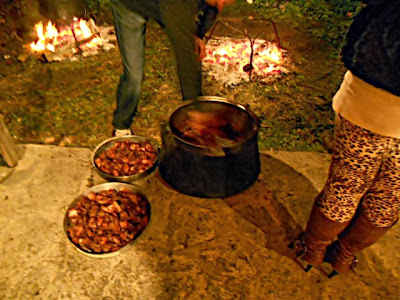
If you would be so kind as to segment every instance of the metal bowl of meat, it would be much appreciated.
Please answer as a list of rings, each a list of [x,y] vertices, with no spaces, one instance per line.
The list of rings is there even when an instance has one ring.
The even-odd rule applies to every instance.
[[[151,209],[149,201],[137,185],[115,182],[113,183],[106,183],[94,186],[80,195],[68,206],[64,219],[64,230],[69,240],[76,248],[80,252],[93,257],[109,257],[117,255],[140,236],[148,224],[150,219]]]
[[[100,176],[105,179],[112,182],[121,182],[128,183],[142,179],[150,174],[156,169],[158,160],[159,148],[154,140],[139,136],[126,136],[122,137],[115,137],[105,140],[97,146],[92,155],[92,164]]]

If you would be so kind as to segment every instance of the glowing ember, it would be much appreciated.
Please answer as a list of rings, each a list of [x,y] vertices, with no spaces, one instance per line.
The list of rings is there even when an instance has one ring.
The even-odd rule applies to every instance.
[[[207,46],[207,55],[203,62],[204,69],[210,75],[227,85],[234,85],[244,81],[249,81],[249,77],[248,66],[250,62],[251,46],[248,39],[241,39],[219,38],[220,39],[210,40]],[[283,73],[288,73],[288,70],[283,66],[286,62],[286,51],[274,44],[261,39],[255,41],[253,47],[252,78],[256,78],[264,82],[268,82],[275,78]]]
[[[94,23],[91,19],[88,23],[85,20],[74,18],[74,22],[69,26],[65,26],[58,29],[50,20],[45,27],[41,21],[35,25],[35,31],[38,37],[37,41],[30,44],[31,51],[36,52],[42,52],[47,50],[53,52],[54,52],[68,45],[73,45],[67,48],[71,53],[75,53],[78,51],[77,44],[78,43],[81,50],[91,49],[99,47],[103,42],[100,36],[93,32]]]

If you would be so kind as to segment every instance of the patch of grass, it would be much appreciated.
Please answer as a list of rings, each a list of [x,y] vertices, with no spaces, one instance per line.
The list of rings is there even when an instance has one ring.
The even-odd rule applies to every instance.
[[[34,58],[21,62],[0,58],[0,110],[4,113],[7,126],[18,143],[46,143],[73,146],[95,147],[98,143],[110,136],[112,129],[112,115],[115,108],[115,98],[117,86],[122,69],[121,60],[117,49],[73,62],[44,63]],[[277,19],[277,26],[283,47],[287,48],[290,58],[290,73],[281,79],[271,84],[255,82],[244,83],[234,87],[226,87],[211,78],[203,77],[203,91],[205,95],[220,96],[251,107],[261,121],[259,139],[260,149],[271,149],[317,151],[325,151],[323,141],[325,137],[331,136],[333,128],[333,112],[331,108],[331,99],[338,87],[344,72],[336,49],[331,45],[306,33],[300,28],[294,28],[290,22]],[[145,77],[140,104],[132,128],[135,133],[160,138],[161,124],[173,109],[182,103],[171,45],[161,28],[154,22],[150,22],[148,28],[146,54]],[[258,13],[253,6],[238,5],[225,13],[222,18],[232,18],[236,20],[235,26],[246,28],[249,21],[247,16]],[[256,23],[257,30],[271,31],[271,25]],[[223,29],[219,28],[214,35],[223,34]]]

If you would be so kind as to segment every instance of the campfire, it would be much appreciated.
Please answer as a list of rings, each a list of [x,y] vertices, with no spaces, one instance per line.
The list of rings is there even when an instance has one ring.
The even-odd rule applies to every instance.
[[[203,61],[203,67],[205,72],[220,82],[228,86],[236,85],[251,80],[258,80],[262,82],[268,83],[273,81],[290,71],[284,66],[288,64],[287,51],[281,48],[276,44],[260,39],[249,41],[249,39],[238,39],[222,37],[223,38],[210,39],[207,45],[207,55]]]
[[[113,31],[113,27],[97,27],[92,19],[86,20],[75,18],[71,25],[58,27],[49,20],[45,26],[41,21],[35,25],[35,31],[37,36],[37,40],[31,43],[28,47],[31,52],[39,54],[45,57],[49,61],[59,61],[67,59],[73,60],[76,59],[78,54],[84,56],[84,57],[97,54],[99,49],[108,50],[114,48],[114,44],[110,42],[116,39]]]
[[[246,38],[236,38],[220,37],[207,39],[206,56],[203,61],[203,69],[205,74],[228,86],[232,86],[253,80],[268,83],[272,82],[289,72],[287,68],[288,62],[287,51],[280,46],[278,36],[276,44],[262,39],[252,38],[244,31]],[[99,50],[109,50],[115,47],[116,37],[113,26],[96,26],[92,19],[86,20],[75,18],[71,25],[59,26],[49,21],[44,25],[41,21],[35,25],[37,40],[28,45],[29,51],[35,54],[39,54],[49,62],[66,60],[64,59],[75,60],[82,56],[84,57],[97,54]]]

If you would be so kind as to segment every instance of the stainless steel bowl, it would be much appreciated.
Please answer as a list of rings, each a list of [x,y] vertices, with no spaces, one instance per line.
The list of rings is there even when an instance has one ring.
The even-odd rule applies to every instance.
[[[95,169],[100,176],[105,179],[111,182],[119,182],[128,183],[136,181],[142,179],[147,176],[151,174],[156,168],[158,163],[158,159],[160,148],[155,140],[145,137],[144,137],[134,135],[132,136],[114,137],[106,140],[99,144],[95,149],[92,154],[92,159],[91,157],[92,164]],[[141,173],[132,175],[122,176],[116,176],[102,172],[95,163],[95,160],[99,155],[101,153],[112,147],[116,142],[126,141],[127,140],[138,143],[147,141],[146,142],[150,143],[157,152],[157,158],[155,162],[152,167]]]
[[[126,251],[139,237],[147,227],[150,223],[151,219],[151,207],[149,202],[147,198],[138,185],[132,184],[123,183],[115,182],[111,182],[94,186],[90,188],[78,196],[74,200],[66,209],[63,225],[64,227],[64,231],[68,239],[75,248],[81,253],[91,257],[99,258],[103,258],[112,257],[118,255],[123,251]],[[68,234],[68,210],[76,206],[81,197],[86,196],[91,192],[97,193],[104,190],[114,189],[118,191],[122,188],[127,189],[134,193],[139,194],[147,203],[147,208],[149,221],[145,228],[135,236],[135,238],[129,243],[118,250],[113,252],[103,253],[92,253],[80,248],[72,242]]]

